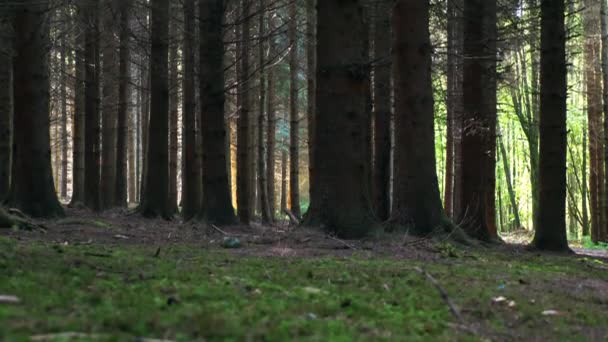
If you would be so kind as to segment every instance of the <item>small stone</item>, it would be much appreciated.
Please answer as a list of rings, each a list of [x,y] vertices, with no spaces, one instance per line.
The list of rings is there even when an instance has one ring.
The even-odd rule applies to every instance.
[[[226,237],[223,239],[222,246],[222,247],[230,249],[234,249],[242,247],[241,242],[238,238],[234,237]]]
[[[310,320],[315,320],[317,319],[317,315],[313,313],[307,313],[306,318]]]

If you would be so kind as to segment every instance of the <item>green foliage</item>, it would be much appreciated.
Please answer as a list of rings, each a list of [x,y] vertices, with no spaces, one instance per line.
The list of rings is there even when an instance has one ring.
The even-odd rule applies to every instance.
[[[582,240],[582,244],[584,248],[589,249],[604,250],[608,250],[608,243],[603,242],[599,242],[597,243],[593,242],[589,236],[584,236]]]

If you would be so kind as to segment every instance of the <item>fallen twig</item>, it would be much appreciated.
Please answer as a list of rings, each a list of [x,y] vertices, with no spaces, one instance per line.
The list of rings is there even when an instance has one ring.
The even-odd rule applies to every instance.
[[[12,295],[0,295],[0,304],[18,304],[22,301],[16,296]]]
[[[338,242],[342,244],[349,249],[357,250],[357,247],[353,245],[346,242],[347,241],[342,240],[330,235],[327,235],[328,238],[334,241]]]
[[[104,258],[109,258],[113,256],[110,254],[97,253],[91,252],[85,252],[84,255],[88,256]]]
[[[92,340],[97,340],[102,338],[102,335],[94,334],[90,334],[75,332],[63,332],[59,333],[40,335],[36,335],[30,336],[30,341],[46,341],[67,340],[83,339]]]
[[[213,229],[226,236],[231,235],[221,229],[215,225],[212,224],[211,226]]]
[[[449,297],[445,290],[433,276],[426,271],[419,267],[414,267],[414,270],[426,277],[427,281],[428,280],[436,287],[445,303],[447,304],[451,312],[459,321],[459,322],[464,323],[464,320],[459,310]]]

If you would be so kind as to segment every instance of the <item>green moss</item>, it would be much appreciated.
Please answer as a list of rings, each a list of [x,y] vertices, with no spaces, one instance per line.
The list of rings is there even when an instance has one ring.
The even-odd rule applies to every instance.
[[[197,339],[222,340],[226,339],[307,340],[467,340],[510,331],[515,311],[522,322],[517,329],[534,334],[548,318],[554,323],[555,334],[567,333],[583,337],[580,327],[601,327],[605,320],[601,306],[592,304],[595,299],[570,298],[540,285],[566,277],[585,276],[584,261],[527,255],[518,260],[499,254],[476,256],[471,251],[453,251],[458,257],[449,256],[433,262],[381,259],[348,258],[292,259],[236,256],[224,250],[203,250],[198,247],[166,247],[160,257],[154,257],[155,249],[142,247],[60,246],[49,244],[28,245],[0,238],[0,294],[17,295],[23,302],[18,305],[0,304],[0,340],[23,341],[32,335],[74,331],[99,335],[110,340],[140,337],[167,338],[183,341]],[[480,336],[452,329],[449,324],[456,322],[435,287],[424,277],[412,269],[416,266],[423,267],[435,277],[462,310],[467,324],[481,323]],[[517,309],[493,306],[491,300],[500,294],[517,301]],[[569,315],[552,318],[542,317],[541,312],[546,309],[565,310]]]

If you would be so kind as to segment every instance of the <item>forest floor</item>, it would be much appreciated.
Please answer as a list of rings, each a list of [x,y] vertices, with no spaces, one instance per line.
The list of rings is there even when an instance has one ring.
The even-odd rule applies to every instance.
[[[95,341],[288,340],[564,340],[606,341],[608,336],[608,262],[606,251],[577,249],[578,255],[552,255],[528,251],[521,245],[467,247],[436,239],[421,239],[395,234],[385,234],[361,241],[343,241],[314,230],[284,226],[266,227],[261,226],[217,228],[200,224],[146,220],[122,210],[96,215],[84,211],[69,210],[67,219],[41,222],[45,229],[31,232],[0,230],[0,341]]]

